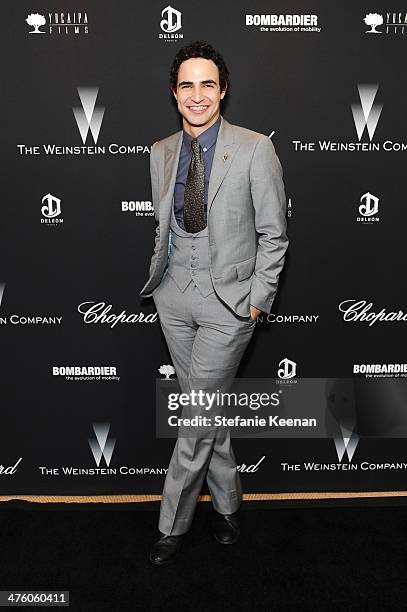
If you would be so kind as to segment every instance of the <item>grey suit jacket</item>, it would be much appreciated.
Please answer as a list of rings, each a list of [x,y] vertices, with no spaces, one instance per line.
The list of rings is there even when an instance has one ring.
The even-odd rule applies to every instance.
[[[247,317],[250,313],[250,304],[269,314],[277,290],[279,275],[284,263],[288,240],[286,233],[286,203],[281,166],[271,141],[267,136],[230,123],[222,117],[216,144],[208,189],[208,224],[210,271],[216,293],[236,314]],[[150,166],[153,204],[157,223],[154,249],[149,270],[149,277],[139,295],[148,298],[160,283],[168,261],[169,230],[175,183],[183,134],[181,130],[152,145],[150,159]]]

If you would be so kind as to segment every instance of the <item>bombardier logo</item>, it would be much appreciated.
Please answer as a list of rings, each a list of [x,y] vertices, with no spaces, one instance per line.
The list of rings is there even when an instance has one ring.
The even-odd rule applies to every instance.
[[[260,32],[312,32],[319,33],[321,32],[321,28],[318,23],[318,15],[314,14],[245,14],[245,26],[257,26]]]
[[[359,364],[353,364],[353,374],[364,374],[366,378],[392,378],[407,377],[407,363],[363,363]]]

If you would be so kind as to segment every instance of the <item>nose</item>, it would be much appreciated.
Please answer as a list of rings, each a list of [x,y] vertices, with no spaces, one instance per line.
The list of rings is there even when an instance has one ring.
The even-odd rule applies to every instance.
[[[191,99],[194,103],[198,104],[203,101],[204,97],[204,95],[201,84],[197,83],[193,85],[193,89],[191,97]]]

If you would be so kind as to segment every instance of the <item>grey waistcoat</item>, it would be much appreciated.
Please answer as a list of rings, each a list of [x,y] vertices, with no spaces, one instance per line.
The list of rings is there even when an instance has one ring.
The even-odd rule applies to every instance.
[[[186,231],[179,226],[174,215],[174,206],[172,206],[170,229],[171,230],[170,237],[171,243],[168,264],[168,273],[173,279],[181,291],[184,292],[190,282],[194,282],[198,288],[203,297],[205,297],[212,293],[214,289],[210,274],[209,265],[209,250],[208,227],[196,233],[191,233]]]

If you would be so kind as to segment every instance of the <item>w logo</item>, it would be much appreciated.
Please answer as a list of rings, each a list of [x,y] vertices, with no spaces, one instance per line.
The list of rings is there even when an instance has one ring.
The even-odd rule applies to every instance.
[[[81,101],[82,107],[73,107],[73,112],[82,138],[83,144],[85,144],[89,129],[89,127],[95,144],[97,143],[98,138],[104,114],[105,107],[97,107],[95,106],[99,88],[95,87],[78,87],[77,89],[79,97]]]
[[[378,90],[378,84],[371,85],[365,84],[367,85],[358,85],[358,88],[360,100],[360,105],[352,104],[351,107],[359,142],[361,139],[366,126],[371,141],[374,135],[383,105],[381,104],[374,104],[375,97]]]
[[[333,438],[339,462],[347,455],[348,461],[351,462],[360,439],[356,429],[357,422],[355,393],[353,379],[327,379],[327,384],[326,389],[327,395],[326,428],[327,434]]]
[[[354,431],[350,431],[345,427],[341,425],[340,427],[341,431],[341,436],[334,437],[334,441],[339,462],[341,462],[346,452],[348,459],[348,461],[351,462],[360,438]]]
[[[97,466],[99,466],[103,455],[107,467],[109,467],[110,463],[116,440],[114,439],[108,439],[108,435],[110,428],[110,423],[98,423],[93,425],[93,428],[96,439],[92,438],[89,438],[89,444]]]

